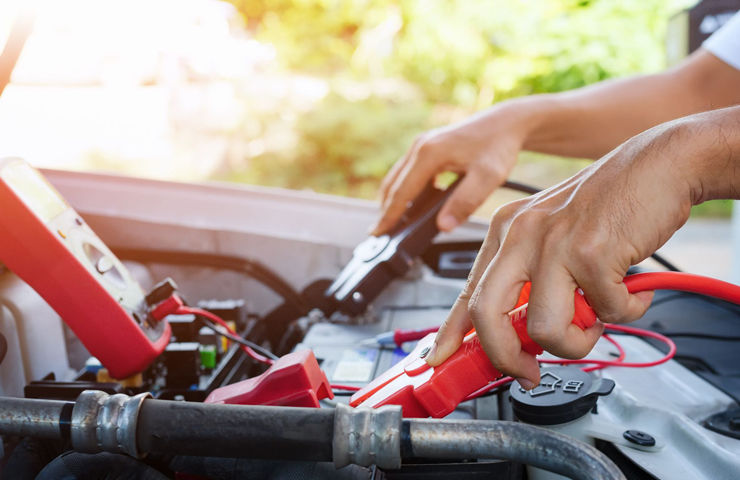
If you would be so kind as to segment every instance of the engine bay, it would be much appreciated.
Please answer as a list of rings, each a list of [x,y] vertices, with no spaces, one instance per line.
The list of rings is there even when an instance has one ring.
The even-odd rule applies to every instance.
[[[413,352],[416,342],[391,342],[394,332],[424,332],[441,324],[462,287],[487,226],[471,222],[452,234],[438,235],[427,227],[442,194],[430,191],[388,239],[366,238],[364,232],[375,212],[373,204],[306,193],[210,185],[191,185],[68,172],[44,171],[45,175],[121,262],[156,307],[176,290],[186,305],[224,320],[238,336],[229,339],[222,328],[198,314],[175,310],[165,317],[171,333],[168,343],[145,370],[121,380],[114,377],[40,295],[7,267],[0,273],[0,330],[7,343],[0,369],[0,394],[6,401],[34,400],[52,402],[32,405],[61,412],[55,420],[22,412],[0,421],[3,435],[3,478],[53,478],[72,464],[87,465],[72,478],[94,478],[95,467],[132,478],[449,478],[554,479],[563,477],[546,469],[543,441],[590,447],[581,464],[576,450],[568,450],[576,469],[587,471],[588,462],[602,463],[627,478],[735,478],[740,470],[740,430],[737,425],[740,372],[735,361],[739,308],[731,303],[692,293],[660,290],[647,314],[634,325],[670,337],[678,347],[674,359],[649,368],[609,367],[587,374],[575,366],[542,366],[542,383],[527,395],[508,383],[462,403],[444,419],[411,420],[385,409],[349,409],[351,395]],[[299,377],[254,383],[267,367],[242,352],[251,348],[283,358],[310,350],[328,383],[311,378],[309,389],[322,384],[325,388],[313,410],[278,391]],[[619,348],[603,337],[588,357],[610,361],[620,356],[620,347],[629,362],[653,362],[664,356],[668,347],[655,340],[614,333]],[[208,402],[214,392],[250,381],[265,405],[283,410],[262,410]],[[499,435],[506,440],[497,455],[481,454],[471,436],[494,438],[498,428],[512,429]],[[85,437],[87,424],[77,416],[84,406],[97,415],[98,437]],[[135,418],[140,425],[126,441],[119,418]],[[98,342],[124,341],[105,326]],[[388,459],[387,445],[400,445],[399,458]],[[23,403],[7,403],[4,412],[25,408]],[[18,424],[21,417],[46,433]],[[328,445],[319,441],[325,434],[334,440]],[[345,274],[360,257],[362,265]],[[146,440],[141,425],[152,429]],[[358,439],[373,441],[366,449]],[[84,328],[98,328],[92,319]],[[105,425],[118,425],[109,434]],[[331,422],[332,432],[321,430]]]

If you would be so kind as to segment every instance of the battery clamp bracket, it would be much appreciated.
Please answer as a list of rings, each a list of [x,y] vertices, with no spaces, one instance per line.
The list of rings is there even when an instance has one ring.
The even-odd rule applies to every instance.
[[[352,258],[325,292],[332,311],[353,315],[361,314],[367,307],[393,279],[403,276],[411,267],[415,258],[421,255],[431,245],[434,238],[439,232],[436,222],[436,217],[445,202],[461,181],[462,176],[445,190],[436,189],[431,182],[411,204],[397,224],[386,234],[379,236],[370,236],[355,248]]]

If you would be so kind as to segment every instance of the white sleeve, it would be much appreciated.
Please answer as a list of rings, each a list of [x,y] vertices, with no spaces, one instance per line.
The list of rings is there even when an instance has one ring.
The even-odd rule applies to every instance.
[[[740,70],[740,12],[738,12],[717,31],[702,44],[703,48],[707,50],[726,63]]]

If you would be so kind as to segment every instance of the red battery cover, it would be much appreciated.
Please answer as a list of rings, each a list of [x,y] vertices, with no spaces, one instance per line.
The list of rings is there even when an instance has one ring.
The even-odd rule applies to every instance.
[[[20,159],[0,160],[0,203],[2,210],[0,217],[0,261],[20,277],[45,299],[75,333],[93,356],[97,357],[113,378],[124,378],[144,370],[166,348],[170,335],[170,326],[165,322],[153,322],[147,316],[143,292],[120,262],[51,185],[34,169]]]
[[[260,375],[216,389],[206,398],[205,403],[235,404],[246,405],[270,405],[319,408],[319,400],[326,398],[333,398],[333,393],[328,380],[319,365],[311,350],[300,350],[281,357],[266,371]]]

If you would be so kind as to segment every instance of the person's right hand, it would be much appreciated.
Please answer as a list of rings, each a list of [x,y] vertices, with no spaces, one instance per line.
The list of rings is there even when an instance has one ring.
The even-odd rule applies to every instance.
[[[381,189],[382,215],[372,230],[373,235],[385,234],[399,219],[409,204],[436,175],[445,172],[465,173],[465,178],[444,204],[437,217],[437,226],[442,231],[450,231],[467,219],[485,200],[491,192],[503,183],[513,167],[525,137],[525,123],[522,117],[512,105],[504,103],[453,125],[433,130],[419,136],[404,157],[393,166],[382,182]]]

